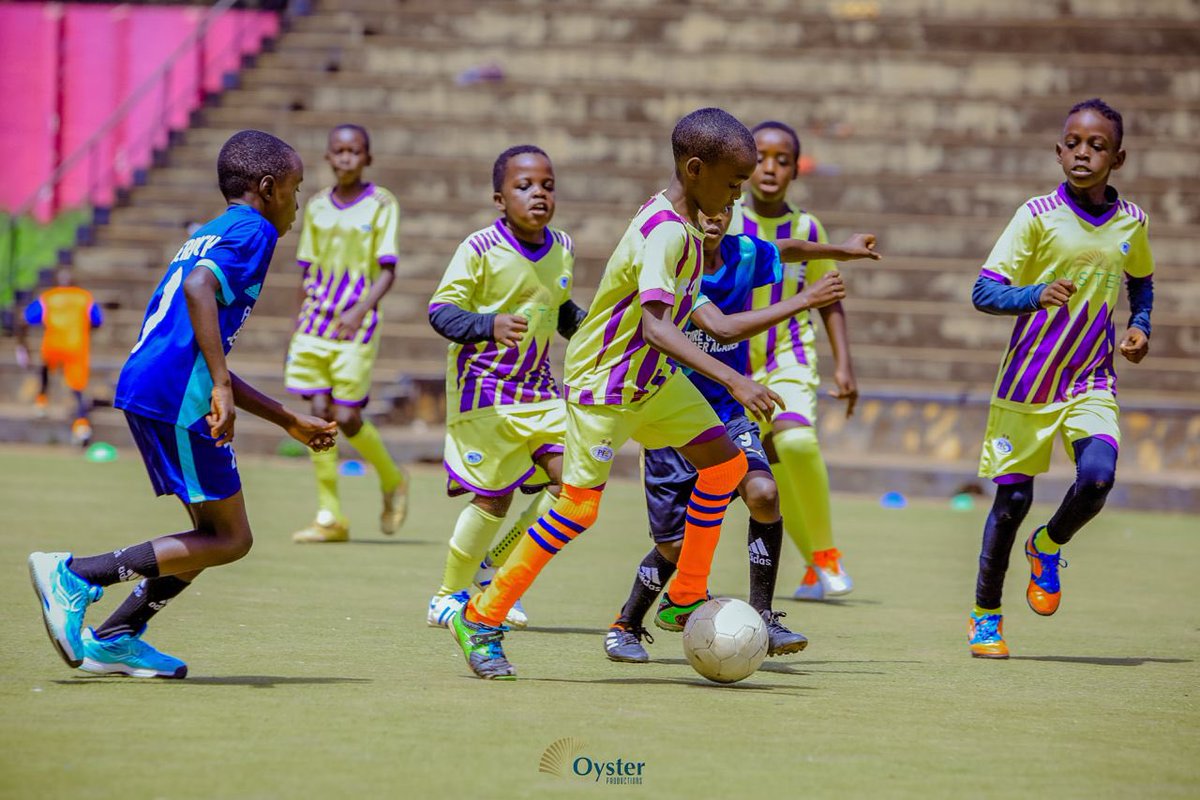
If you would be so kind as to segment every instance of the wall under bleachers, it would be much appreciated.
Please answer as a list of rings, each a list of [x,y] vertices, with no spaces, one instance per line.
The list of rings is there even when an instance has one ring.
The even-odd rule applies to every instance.
[[[1150,357],[1140,366],[1118,365],[1125,417],[1121,503],[1200,511],[1200,281],[1195,280],[1200,196],[1191,177],[1200,171],[1200,55],[1194,45],[1200,2],[1170,0],[1074,2],[947,0],[809,3],[500,0],[483,4],[454,0],[326,0],[294,26],[168,153],[168,159],[75,257],[80,279],[113,309],[95,349],[101,375],[111,381],[139,323],[147,296],[190,225],[222,210],[213,168],[217,148],[234,129],[259,126],[296,144],[307,164],[306,196],[330,180],[321,156],[328,128],[355,121],[371,128],[375,162],[368,176],[396,192],[402,209],[400,282],[385,301],[386,323],[371,412],[390,422],[390,443],[405,455],[438,459],[445,344],[427,327],[425,305],[459,239],[492,219],[490,160],[508,145],[533,140],[552,154],[558,177],[558,226],[570,231],[578,247],[578,298],[585,303],[629,217],[670,176],[669,130],[679,116],[701,105],[721,105],[751,124],[769,116],[796,124],[813,165],[792,196],[822,218],[834,239],[862,230],[877,232],[885,262],[845,268],[850,297],[846,304],[863,403],[848,422],[832,402],[822,406],[821,436],[838,488],[943,493],[972,480],[991,382],[1011,324],[973,311],[968,296],[980,263],[1014,210],[1029,196],[1050,192],[1062,179],[1052,148],[1067,107],[1098,94],[1125,113],[1129,161],[1114,183],[1148,212],[1158,269],[1154,335]],[[239,340],[233,363],[249,379],[278,395],[296,291],[295,234],[282,241],[257,310]],[[273,448],[276,435],[253,427],[241,446]],[[1052,482],[1068,478],[1063,458]]]

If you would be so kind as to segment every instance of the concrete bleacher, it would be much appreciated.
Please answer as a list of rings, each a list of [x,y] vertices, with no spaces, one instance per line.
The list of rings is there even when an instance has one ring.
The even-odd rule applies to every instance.
[[[1135,480],[1119,500],[1135,505],[1200,508],[1200,337],[1195,259],[1200,194],[1189,179],[1200,167],[1192,142],[1200,133],[1200,56],[1194,45],[1200,2],[1147,0],[1134,11],[1116,0],[1084,2],[909,0],[804,4],[762,0],[747,3],[505,0],[481,4],[452,0],[326,0],[301,19],[165,154],[164,162],[74,257],[80,278],[110,309],[110,324],[95,343],[101,398],[134,335],[147,298],[190,225],[221,210],[213,167],[216,151],[230,132],[247,126],[272,130],[297,146],[308,165],[303,196],[329,182],[321,156],[328,127],[347,120],[371,128],[375,163],[368,176],[396,192],[402,209],[401,281],[385,302],[382,352],[371,412],[388,421],[391,441],[411,456],[437,458],[445,345],[425,324],[425,304],[458,241],[493,219],[489,166],[496,152],[513,143],[535,140],[554,157],[559,183],[557,225],[571,231],[578,252],[577,298],[588,302],[607,257],[633,211],[670,174],[668,131],[678,116],[702,105],[722,105],[751,123],[770,116],[796,123],[816,170],[797,185],[793,198],[820,215],[834,240],[863,229],[878,233],[885,262],[846,267],[851,340],[864,401],[856,419],[846,422],[833,404],[823,407],[822,436],[838,486],[862,490],[892,487],[938,493],[971,479],[991,383],[1012,323],[975,313],[968,298],[978,266],[1016,206],[1031,195],[1050,192],[1061,179],[1052,148],[1065,109],[1080,98],[1102,95],[1125,113],[1129,162],[1113,182],[1152,216],[1151,238],[1159,268],[1152,354],[1141,366],[1118,365],[1126,414],[1122,480]],[[233,364],[269,392],[282,390],[282,362],[296,301],[295,234],[280,241],[270,282],[241,337]],[[240,446],[268,449],[279,437],[258,431]],[[499,67],[503,80],[459,80],[484,67]],[[0,365],[0,386],[20,382],[10,365]]]

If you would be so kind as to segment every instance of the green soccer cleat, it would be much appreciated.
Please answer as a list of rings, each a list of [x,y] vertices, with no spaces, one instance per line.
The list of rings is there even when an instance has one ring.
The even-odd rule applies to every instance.
[[[683,630],[690,615],[711,598],[707,596],[690,604],[683,606],[675,604],[670,598],[669,591],[663,595],[654,618],[655,626],[666,631],[679,632]]]
[[[186,677],[188,667],[182,660],[160,652],[140,639],[140,635],[123,634],[109,639],[98,638],[90,627],[82,632],[83,659],[80,669],[93,674],[116,674],[142,678],[158,677],[180,679]]]
[[[448,626],[460,646],[470,668],[477,677],[490,680],[516,680],[516,670],[506,658],[502,649],[501,642],[507,628],[503,626],[495,627],[482,623],[471,622],[466,617],[466,607],[451,615]]]

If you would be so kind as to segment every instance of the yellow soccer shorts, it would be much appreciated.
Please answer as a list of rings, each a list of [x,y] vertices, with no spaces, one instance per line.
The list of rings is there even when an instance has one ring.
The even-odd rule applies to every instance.
[[[447,493],[452,496],[469,493],[487,496],[505,496],[519,487],[529,490],[549,483],[549,479],[535,461],[548,453],[562,453],[565,435],[566,413],[563,401],[553,400],[539,403],[497,407],[459,419],[447,427],[444,451],[444,464],[447,474]]]
[[[727,434],[715,411],[691,381],[680,372],[674,372],[656,393],[636,403],[625,405],[585,405],[567,402],[566,448],[563,467],[563,483],[582,488],[600,488],[607,482],[615,453],[631,437],[648,449],[683,446]]]
[[[378,339],[365,344],[332,340],[296,332],[290,343],[285,370],[285,386],[289,392],[306,397],[321,394],[330,394],[335,404],[361,407],[367,404],[371,383],[371,375],[378,350]]]
[[[782,409],[776,408],[772,423],[779,421],[792,421],[804,426],[816,427],[817,419],[817,404],[819,377],[815,367],[806,365],[795,365],[780,368],[770,372],[760,370],[754,374],[753,379],[780,395],[786,406]],[[764,424],[760,426],[763,436],[770,434],[770,425]]]
[[[1120,439],[1118,406],[1113,395],[1107,391],[1082,395],[1065,403],[1059,403],[1047,408],[1019,410],[1012,405],[993,403],[990,409],[979,470],[980,477],[1002,480],[1010,475],[1014,479],[1042,474],[1048,470],[1056,437],[1061,440],[1069,456],[1074,459],[1073,442],[1090,437],[1097,437],[1107,441],[1118,450]]]

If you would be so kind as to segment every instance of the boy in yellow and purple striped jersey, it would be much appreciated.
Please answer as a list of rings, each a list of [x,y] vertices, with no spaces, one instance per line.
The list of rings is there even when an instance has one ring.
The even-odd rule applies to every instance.
[[[792,597],[799,600],[821,600],[850,593],[854,585],[842,566],[840,551],[834,547],[829,479],[816,434],[818,377],[814,328],[810,312],[806,310],[750,340],[750,374],[781,395],[787,407],[777,411],[762,435],[778,486],[785,529],[807,563],[804,578]],[[749,183],[750,192],[736,203],[729,235],[746,234],[771,242],[794,238],[823,243],[829,241],[818,218],[788,202],[786,192],[799,173],[800,139],[792,127],[772,119],[753,127],[759,163]],[[858,394],[852,365],[843,304],[839,301],[819,309],[835,360],[833,397],[847,401],[846,416],[852,415]],[[754,290],[752,308],[759,309],[791,298],[836,269],[835,261],[815,259],[788,266],[778,282]]]
[[[978,474],[997,483],[995,501],[984,528],[974,609],[969,619],[969,645],[974,657],[1008,658],[1001,607],[1003,582],[1015,536],[1031,505],[1034,476],[1047,471],[1056,439],[1062,441],[1076,465],[1076,478],[1053,517],[1028,537],[1024,550],[1032,572],[1025,596],[1033,612],[1047,617],[1057,611],[1061,598],[1061,548],[1101,510],[1114,481],[1120,439],[1114,359],[1117,352],[1136,365],[1148,353],[1154,264],[1148,242],[1148,215],[1109,186],[1110,175],[1125,162],[1122,115],[1097,98],[1077,104],[1069,112],[1055,151],[1067,179],[1054,192],[1028,200],[1016,213],[985,262],[973,291],[973,303],[981,312],[1017,316],[995,385]],[[1114,315],[1123,274],[1132,314],[1123,339],[1117,345]]]
[[[616,450],[631,437],[650,447],[676,447],[697,470],[676,576],[658,613],[660,625],[677,631],[707,597],[707,580],[725,509],[748,467],[745,455],[734,445],[710,404],[677,368],[690,367],[718,381],[755,416],[768,416],[779,397],[698,349],[682,332],[694,305],[702,276],[702,235],[698,229],[698,213],[719,214],[736,199],[754,167],[754,138],[742,124],[721,109],[707,108],[686,115],[676,126],[671,136],[675,170],[669,187],[646,202],[634,217],[606,267],[589,312],[568,347],[565,372],[566,434],[561,495],[550,509],[527,529],[489,586],[450,618],[450,627],[474,675],[487,679],[513,679],[516,675],[501,646],[507,612],[561,548],[594,524]]]
[[[376,470],[382,495],[381,532],[392,535],[404,521],[407,503],[407,478],[389,454],[376,427],[361,414],[368,401],[372,372],[379,345],[380,302],[396,279],[398,212],[396,199],[386,188],[362,181],[363,170],[371,164],[370,141],[365,127],[346,123],[330,131],[325,158],[336,176],[336,185],[315,195],[306,206],[296,258],[304,274],[300,285],[301,306],[287,356],[285,382],[287,390],[310,400],[313,415],[336,422],[348,441]],[[336,447],[311,454],[317,478],[318,511],[314,523],[292,535],[296,543],[343,542],[349,539],[349,525],[341,513],[338,491],[338,451]]]
[[[525,530],[553,506],[559,493],[566,411],[548,359],[555,331],[570,339],[585,315],[571,300],[574,260],[573,243],[566,233],[548,227],[555,213],[555,174],[548,154],[534,145],[519,145],[502,151],[493,166],[493,199],[501,217],[460,244],[429,304],[429,319],[435,330],[450,341],[447,357],[447,426],[444,456],[448,493],[475,495],[459,516],[449,543],[442,584],[429,602],[427,624],[446,628],[449,619],[466,601],[477,566],[483,567],[475,582],[484,587]],[[500,529],[517,488],[539,492],[512,530],[489,554],[487,549]],[[505,620],[512,627],[524,627],[527,621],[518,601],[508,612]]]

